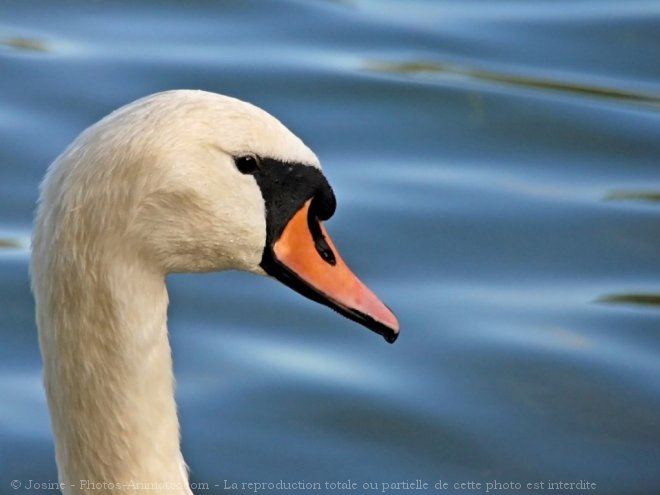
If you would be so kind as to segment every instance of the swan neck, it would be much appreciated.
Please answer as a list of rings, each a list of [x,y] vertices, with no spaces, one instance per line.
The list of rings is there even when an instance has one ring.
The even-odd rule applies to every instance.
[[[188,493],[187,475],[180,451],[179,430],[175,401],[171,354],[166,325],[168,298],[163,274],[142,264],[138,260],[116,254],[106,259],[95,259],[88,270],[82,270],[59,259],[45,259],[43,265],[49,267],[48,283],[39,283],[40,265],[36,262],[35,287],[41,348],[44,360],[44,377],[55,438],[59,476],[65,493],[114,493],[109,484],[122,483],[121,492],[143,493],[145,489],[173,494]]]

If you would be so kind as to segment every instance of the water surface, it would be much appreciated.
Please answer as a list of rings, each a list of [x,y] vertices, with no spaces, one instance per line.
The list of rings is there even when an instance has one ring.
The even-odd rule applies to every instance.
[[[399,315],[403,334],[394,346],[270,280],[235,273],[170,276],[170,329],[175,362],[184,451],[193,481],[209,483],[208,493],[249,493],[224,488],[224,481],[395,482],[410,480],[521,483],[520,490],[502,489],[497,493],[557,493],[526,488],[527,482],[594,482],[599,494],[660,494],[660,172],[660,66],[657,55],[660,29],[660,3],[653,1],[281,1],[109,2],[9,0],[0,4],[0,398],[0,491],[11,494],[10,480],[56,480],[49,423],[40,381],[40,364],[27,269],[32,213],[45,168],[80,131],[116,107],[149,93],[174,88],[199,88],[247,99],[276,115],[318,153],[340,204],[328,227],[347,261]]]

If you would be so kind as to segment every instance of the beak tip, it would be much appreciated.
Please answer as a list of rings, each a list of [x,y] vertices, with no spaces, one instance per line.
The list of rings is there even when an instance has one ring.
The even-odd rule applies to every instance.
[[[397,339],[399,335],[399,321],[389,307],[385,306],[389,312],[390,317],[387,322],[385,326],[386,330],[383,334],[383,336],[388,343],[393,344]]]
[[[381,326],[381,332],[379,332],[381,335],[388,343],[393,344],[397,339],[399,335],[399,326],[398,321],[394,318],[394,324],[390,325],[385,325]]]

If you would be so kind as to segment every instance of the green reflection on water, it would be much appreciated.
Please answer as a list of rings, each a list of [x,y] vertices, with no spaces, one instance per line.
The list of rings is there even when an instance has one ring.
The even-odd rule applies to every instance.
[[[21,249],[24,247],[22,243],[18,240],[14,239],[6,239],[0,238],[0,249]]]
[[[611,191],[603,198],[608,201],[632,201],[652,203],[660,203],[660,192],[648,191]]]
[[[19,51],[47,52],[49,50],[45,43],[39,40],[25,37],[9,37],[5,38],[0,38],[0,46],[2,46]]]
[[[447,63],[423,61],[395,62],[389,61],[370,61],[365,64],[366,69],[378,72],[387,72],[403,74],[445,74],[501,83],[528,88],[550,90],[596,97],[628,101],[656,106],[660,105],[660,94],[640,93],[618,88],[602,87],[555,80],[551,80],[519,75],[503,73]]]
[[[608,304],[626,304],[631,305],[654,306],[660,306],[660,294],[642,293],[625,293],[621,294],[611,294],[600,296],[596,301],[597,303]]]

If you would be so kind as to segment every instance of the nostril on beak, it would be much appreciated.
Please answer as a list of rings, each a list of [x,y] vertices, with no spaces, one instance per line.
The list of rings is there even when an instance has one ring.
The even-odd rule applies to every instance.
[[[322,235],[318,238],[314,239],[315,243],[315,247],[322,259],[332,266],[336,265],[336,259],[334,253],[327,243],[324,237]]]

